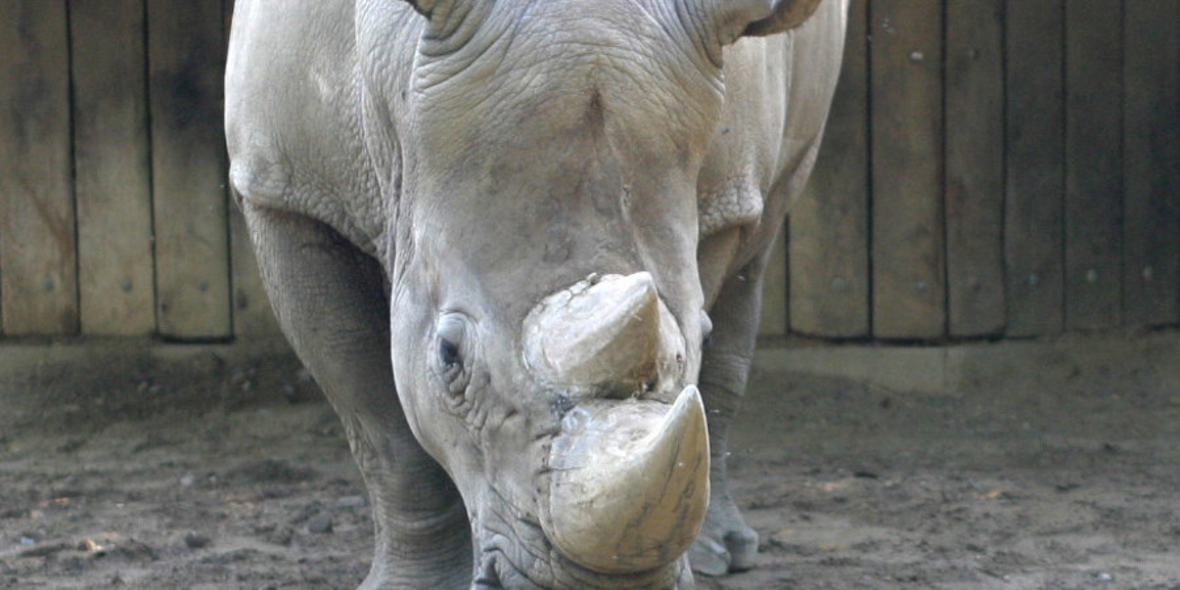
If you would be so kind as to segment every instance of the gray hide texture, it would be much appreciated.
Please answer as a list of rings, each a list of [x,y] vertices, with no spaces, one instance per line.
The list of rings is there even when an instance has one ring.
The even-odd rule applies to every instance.
[[[372,500],[377,537],[366,588],[690,588],[693,571],[717,576],[750,567],[758,541],[730,498],[725,478],[726,430],[744,389],[755,337],[763,267],[789,204],[800,193],[814,162],[840,65],[848,0],[322,0],[238,0],[235,4],[226,81],[226,119],[232,187],[248,222],[265,283],[282,329],[339,414]]]

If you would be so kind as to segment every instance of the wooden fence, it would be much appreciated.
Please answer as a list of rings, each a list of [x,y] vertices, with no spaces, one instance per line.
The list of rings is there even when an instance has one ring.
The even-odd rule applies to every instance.
[[[230,1],[208,0],[3,0],[0,11],[0,103],[6,107],[0,119],[0,327],[6,335],[76,334],[158,335],[185,340],[221,339],[275,330],[239,216],[228,206],[222,117],[222,79]]]
[[[763,333],[911,340],[1052,334],[1066,330],[1177,323],[1180,246],[1180,3],[1170,0],[853,0],[844,71],[820,164],[807,195],[797,204],[767,284]],[[230,0],[0,0],[0,279],[0,333],[8,336],[89,334],[154,335],[183,340],[216,340],[275,331],[239,216],[228,203],[221,119],[221,79]]]
[[[831,338],[930,339],[1036,335],[1128,325],[1161,325],[1177,323],[1180,249],[1180,2],[1165,0],[853,0],[844,68],[824,148],[807,196],[792,210],[778,290],[789,293],[781,311],[770,300],[763,333],[794,332]]]

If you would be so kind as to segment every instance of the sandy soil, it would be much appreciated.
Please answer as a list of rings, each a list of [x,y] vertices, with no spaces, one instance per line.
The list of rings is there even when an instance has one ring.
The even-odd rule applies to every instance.
[[[932,393],[894,391],[847,380],[758,369],[732,447],[736,497],[764,541],[756,570],[723,578],[698,580],[698,587],[726,589],[1079,588],[1180,589],[1180,334],[1166,333],[1082,339],[1081,354],[1061,354],[1053,348],[999,368],[978,367],[960,390]],[[366,498],[335,417],[290,357],[240,359],[221,350],[170,360],[107,354],[94,361],[42,367],[0,381],[0,588],[348,588],[360,582],[367,568],[371,529]]]

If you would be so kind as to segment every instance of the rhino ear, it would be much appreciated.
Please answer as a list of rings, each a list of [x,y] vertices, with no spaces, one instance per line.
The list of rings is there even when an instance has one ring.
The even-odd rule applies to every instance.
[[[437,0],[403,0],[408,4],[417,12],[428,19],[430,18]]]
[[[765,36],[788,31],[799,26],[812,15],[823,0],[701,0],[702,5],[707,6],[717,27],[717,39],[724,45],[732,43],[744,36]]]
[[[456,0],[401,0],[410,6],[418,13],[427,19],[432,25],[445,26],[439,24],[455,21],[463,21],[462,17],[470,11],[480,1]]]
[[[765,36],[788,31],[799,26],[812,16],[823,0],[775,0],[772,12],[768,16],[751,22],[747,25],[742,33],[743,36]]]

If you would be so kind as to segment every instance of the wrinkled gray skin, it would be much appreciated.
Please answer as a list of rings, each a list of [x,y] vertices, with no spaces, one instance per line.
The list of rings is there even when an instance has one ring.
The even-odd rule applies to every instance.
[[[377,546],[365,588],[689,588],[692,569],[713,575],[750,567],[758,542],[729,497],[725,478],[726,430],[744,388],[756,330],[762,272],[774,234],[812,167],[839,67],[847,0],[736,0],[321,0],[237,0],[225,90],[231,181],[247,219],[270,297],[283,330],[338,412],[373,502]],[[647,454],[627,476],[641,481],[617,481],[627,457]],[[708,419],[707,446],[694,387],[698,383]],[[597,541],[601,521],[622,539]],[[628,499],[604,509],[596,498]]]

